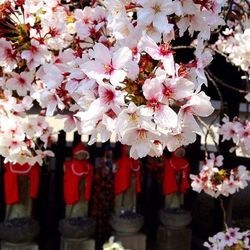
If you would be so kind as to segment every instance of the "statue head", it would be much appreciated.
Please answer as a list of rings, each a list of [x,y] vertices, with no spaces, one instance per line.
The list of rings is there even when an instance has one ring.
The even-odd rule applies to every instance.
[[[84,160],[89,159],[89,153],[86,146],[82,142],[80,143],[76,146],[74,147],[73,152],[73,158],[79,160]]]
[[[185,151],[184,147],[181,147],[177,149],[173,152],[174,156],[181,158],[185,157]]]

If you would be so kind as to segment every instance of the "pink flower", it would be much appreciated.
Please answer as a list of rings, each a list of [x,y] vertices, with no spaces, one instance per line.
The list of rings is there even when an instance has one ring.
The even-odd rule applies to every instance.
[[[71,114],[67,114],[69,115],[57,115],[57,118],[62,119],[64,119],[64,131],[69,132],[70,132],[77,128],[78,132],[81,132],[81,124],[80,119],[75,116]]]
[[[18,74],[14,72],[11,74],[12,76],[13,77],[6,81],[6,87],[10,90],[15,90],[18,94],[19,96],[23,96],[27,95],[28,92],[32,92],[33,90],[31,83],[32,84],[34,77],[33,72],[27,72],[25,71]]]
[[[147,108],[149,113],[151,113],[154,117],[155,122],[163,128],[172,128],[177,126],[177,124],[178,120],[177,115],[174,110],[170,108],[168,104],[162,104],[161,100],[163,96],[161,83],[159,82],[157,78],[153,78],[155,79],[147,79],[144,84],[143,87],[143,93],[148,102]]]
[[[141,42],[141,49],[148,53],[152,58],[156,60],[160,60],[163,62],[164,68],[167,74],[171,76],[173,76],[175,73],[175,65],[172,51],[170,45],[166,43],[158,46],[154,41],[153,39],[146,35],[142,37]]]
[[[45,90],[41,93],[40,98],[41,106],[46,107],[46,115],[48,116],[52,116],[56,110],[57,106],[60,110],[62,110],[66,107],[65,106],[64,104],[56,93],[55,91],[51,90]]]
[[[110,80],[111,84],[115,86],[117,85],[125,79],[126,75],[125,67],[128,62],[132,61],[132,53],[130,49],[126,47],[122,47],[117,50],[113,53],[106,47],[102,43],[97,43],[93,48],[91,54],[94,60],[89,61],[83,64],[82,68],[85,74],[90,78],[97,80],[98,82],[102,82],[105,78],[106,79]]]
[[[10,70],[14,69],[16,65],[16,58],[15,51],[12,49],[11,42],[7,41],[3,38],[1,38],[0,41],[0,66],[2,67],[6,67]]]
[[[156,131],[152,131],[139,126],[139,128],[135,127],[136,128],[130,128],[126,130],[122,138],[122,142],[127,145],[131,145],[130,153],[130,157],[136,159],[144,157],[149,154],[152,148],[153,144],[155,140],[159,140],[160,133]]]
[[[33,39],[31,41],[31,45],[29,49],[30,50],[24,50],[21,54],[22,59],[25,59],[28,67],[31,71],[40,65],[44,64],[49,54],[47,49],[45,45],[39,43],[37,40]]]
[[[171,0],[138,0],[138,2],[143,7],[139,7],[137,12],[139,24],[148,25],[152,24],[153,26],[158,32],[163,33],[168,33],[173,27],[173,25],[168,23],[167,15],[170,15],[174,13],[174,6]]]
[[[202,90],[199,94],[194,94],[188,98],[188,99],[187,103],[182,106],[180,110],[178,115],[180,120],[188,127],[194,131],[194,132],[198,133],[202,132],[194,117],[196,114],[196,116],[207,117],[213,113],[214,109],[211,104],[210,99]]]
[[[196,134],[188,127],[183,126],[185,127],[180,128],[180,124],[179,123],[177,127],[172,129],[166,136],[166,138],[165,142],[168,149],[171,152],[175,151],[178,148],[184,145],[187,145],[191,143],[195,142],[196,138]]]

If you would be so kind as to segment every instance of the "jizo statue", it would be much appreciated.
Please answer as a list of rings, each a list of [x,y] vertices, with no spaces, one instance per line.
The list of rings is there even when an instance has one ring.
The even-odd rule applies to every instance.
[[[180,209],[181,207],[184,203],[184,194],[189,187],[188,179],[189,169],[189,164],[185,157],[185,149],[183,148],[178,148],[177,150],[172,153],[172,157],[165,160],[164,163],[164,170],[163,189],[163,193],[165,196],[165,209],[170,210],[176,209]]]
[[[4,165],[5,171],[4,175],[5,197],[6,207],[6,211],[5,220],[8,220],[18,218],[30,218],[32,211],[32,199],[35,199],[37,196],[39,185],[40,178],[41,168],[38,164],[30,165],[26,163],[22,165],[17,163],[15,164],[9,162]]]
[[[126,212],[136,212],[136,201],[137,195],[141,190],[141,179],[140,164],[138,160],[131,159],[129,156],[129,148],[126,146],[122,146],[122,157],[115,162],[115,175],[114,179],[115,191],[115,213],[118,215],[122,214]]]
[[[64,195],[66,206],[66,218],[75,217],[81,217],[88,216],[88,204],[90,199],[92,186],[93,174],[93,166],[88,160],[89,156],[89,152],[88,152],[86,147],[83,143],[79,143],[73,150],[73,159],[66,161],[64,165]]]

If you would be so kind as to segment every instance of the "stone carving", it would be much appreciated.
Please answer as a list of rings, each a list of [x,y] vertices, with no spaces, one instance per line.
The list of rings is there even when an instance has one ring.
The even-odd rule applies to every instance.
[[[114,178],[115,194],[115,213],[112,217],[110,222],[112,226],[117,232],[124,233],[135,233],[139,231],[143,225],[144,219],[142,215],[136,213],[136,205],[137,195],[141,190],[141,182],[140,161],[129,158],[129,150],[127,146],[122,146],[122,157],[115,162]]]
[[[184,227],[189,224],[191,220],[191,216],[189,212],[183,209],[184,199],[184,194],[189,187],[188,177],[189,171],[189,164],[185,157],[185,148],[180,148],[172,153],[172,157],[164,161],[164,166],[163,189],[163,193],[165,196],[165,204],[164,209],[160,210],[159,216],[161,221],[166,227],[171,228],[177,228]]]
[[[41,168],[38,164],[30,165],[27,163],[23,165],[17,164],[13,164],[9,162],[4,165],[5,171],[4,176],[5,198],[6,204],[6,208],[5,221],[0,224],[0,238],[8,242],[17,243],[31,242],[38,234],[39,232],[39,226],[37,221],[32,218],[32,200],[37,197],[38,189],[39,185]]]
[[[88,238],[94,232],[95,228],[95,221],[88,217],[88,206],[91,195],[92,184],[93,174],[93,167],[89,161],[88,163],[89,154],[86,147],[83,143],[79,143],[73,150],[73,159],[66,161],[64,165],[64,196],[66,207],[65,218],[59,222],[59,229],[63,236],[67,238]]]

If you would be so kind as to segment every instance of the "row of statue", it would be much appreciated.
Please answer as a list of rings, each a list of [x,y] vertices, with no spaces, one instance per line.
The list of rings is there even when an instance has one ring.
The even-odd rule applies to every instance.
[[[85,218],[82,223],[85,223],[87,219],[91,220],[88,215],[88,205],[91,198],[93,182],[94,167],[89,160],[89,153],[86,146],[81,142],[72,150],[72,159],[65,161],[64,166],[64,197],[66,209],[64,221],[61,224],[61,233],[69,237],[75,232],[68,232],[68,227],[67,223],[71,223],[73,218]],[[115,197],[114,214],[111,220],[111,224],[115,230],[119,230],[120,226],[115,224],[122,223],[121,219],[126,215],[131,216],[144,223],[140,216],[133,216],[137,214],[136,207],[137,194],[141,191],[141,166],[139,160],[135,160],[129,157],[129,148],[126,146],[122,146],[122,152],[121,157],[110,166],[109,155],[105,154],[106,165],[112,169]],[[35,164],[35,166],[6,163],[4,166],[5,170],[4,175],[6,210],[5,222],[18,218],[27,218],[31,217],[31,202],[37,195],[41,170],[39,165]],[[181,210],[184,200],[184,193],[189,187],[188,177],[189,171],[189,164],[185,157],[185,148],[180,148],[173,152],[172,157],[164,160],[163,193],[165,196],[165,204],[164,211],[168,211],[172,212]],[[86,230],[90,232],[89,225],[79,237],[85,236]],[[95,224],[88,221],[88,224],[93,228]],[[0,224],[0,238],[3,237]]]

